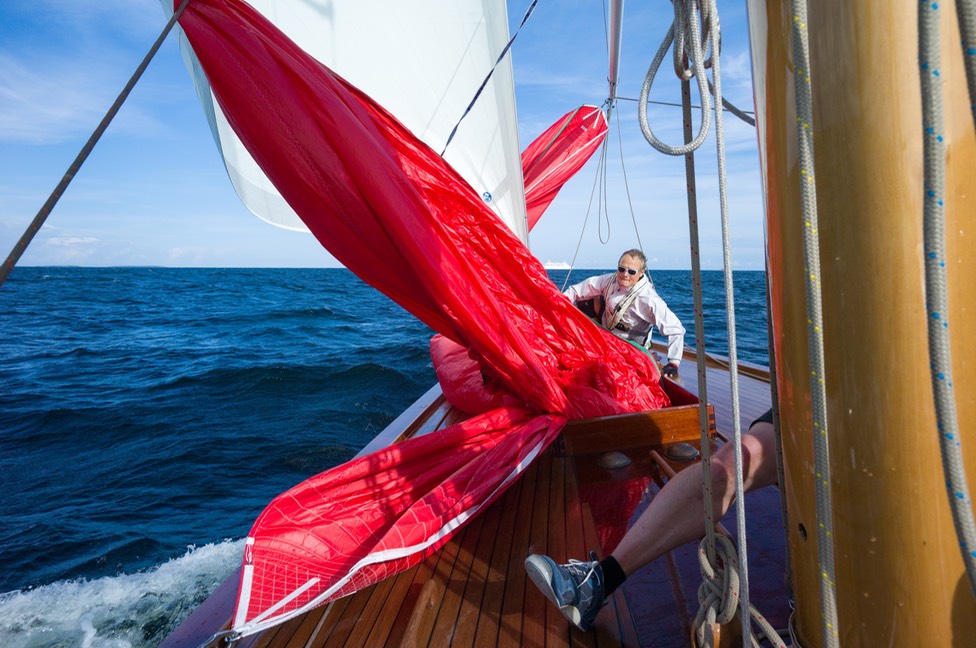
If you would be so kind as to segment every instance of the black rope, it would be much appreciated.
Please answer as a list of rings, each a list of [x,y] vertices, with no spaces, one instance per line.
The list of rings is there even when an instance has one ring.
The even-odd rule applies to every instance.
[[[185,8],[190,0],[184,0],[173,15],[150,50],[77,156],[63,176],[61,180],[19,240],[0,268],[0,287],[4,283],[15,265],[44,223],[70,183],[79,170],[110,123],[115,116]]]
[[[472,109],[493,73],[508,52],[521,29],[526,23],[537,4],[538,0],[533,0],[526,12],[518,28],[505,47],[499,56],[496,62],[483,81],[473,98],[452,130],[441,152],[442,158],[445,153],[447,148],[453,139],[461,122]]]

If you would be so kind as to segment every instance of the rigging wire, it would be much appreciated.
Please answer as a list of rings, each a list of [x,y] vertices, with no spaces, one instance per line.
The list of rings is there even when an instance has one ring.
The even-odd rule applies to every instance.
[[[601,175],[600,169],[605,167],[606,152],[608,141],[606,137],[601,145],[597,172],[594,178],[594,182],[583,223],[580,229],[580,235],[573,256],[570,269],[567,273],[560,290],[565,291],[568,286],[572,271],[575,267],[585,232],[586,225],[589,219],[591,212],[593,203],[594,195],[596,195]]]
[[[599,180],[598,209],[598,236],[601,244],[607,245],[611,238],[611,226],[609,210],[608,187],[607,160],[607,147],[605,147],[602,152],[597,172]],[[606,225],[606,235],[604,238],[602,228],[604,222]]]
[[[724,97],[721,100],[724,109],[737,117],[744,122],[751,126],[755,126],[754,112],[742,110]],[[678,103],[647,99],[644,103],[663,106],[676,107],[683,107]],[[619,100],[633,102],[639,102],[641,98],[622,97],[618,97]],[[709,83],[709,90],[714,97],[714,90],[710,81]],[[701,110],[702,106],[692,105],[692,109]]]
[[[643,250],[644,248],[640,237],[638,225],[629,188],[629,185],[623,152],[623,147],[622,130],[620,125],[619,112],[617,118],[618,150],[623,181],[628,205],[639,249]],[[649,271],[646,268],[645,275],[653,288],[654,283]]]
[[[57,203],[123,104],[157,52],[190,0],[183,0],[166,25],[159,36],[85,144],[46,201],[16,244],[0,268],[0,287],[5,282],[11,271],[41,228]]]
[[[605,152],[601,154],[596,173],[598,182],[603,180],[600,217],[605,217],[607,232],[605,239],[603,233],[603,220],[598,221],[598,239],[603,244],[609,243],[610,233],[609,205],[606,197],[608,192],[606,186],[607,181]],[[629,182],[623,152],[622,130],[620,126],[619,111],[617,114],[618,149],[623,182],[635,235],[639,249],[644,249],[629,188]],[[641,99],[618,96],[615,86],[611,86],[610,95],[604,103],[608,124],[616,109],[618,100],[640,103]],[[755,119],[749,116],[755,113],[740,109],[723,97],[721,103],[725,109],[751,126],[755,127]],[[604,21],[605,43],[609,52],[610,44],[607,4],[604,0],[602,16]],[[570,268],[570,274],[575,266],[588,218],[588,214],[581,228],[581,232]],[[683,104],[670,102],[650,100],[645,97],[643,102],[646,112],[646,104],[651,104],[681,108]],[[715,92],[712,83],[705,78],[710,94],[714,96]],[[645,275],[653,287],[653,279],[648,271]],[[568,286],[569,275],[567,275],[563,287]],[[702,106],[691,106],[701,111]],[[707,61],[705,67],[710,66]]]
[[[755,126],[754,111],[747,111],[740,109],[727,99],[723,97],[721,101],[725,111],[729,112],[739,118],[750,126]],[[682,107],[682,105],[677,103],[664,101],[647,99],[644,103],[649,104],[672,107]],[[618,97],[620,101],[641,102],[641,98],[623,97]],[[701,110],[703,106],[697,105],[692,105],[691,108]],[[714,96],[711,83],[709,81],[709,88]]]
[[[930,366],[938,435],[947,492],[956,533],[972,591],[976,595],[976,530],[962,453],[953,382],[946,270],[944,197],[945,191],[946,153],[941,76],[939,8],[937,4],[921,3],[918,8],[919,52],[923,124],[924,176],[924,193],[923,214],[925,285]],[[976,100],[972,62],[976,57],[976,3],[966,3],[957,1],[963,43],[969,42],[967,73],[971,101]]]

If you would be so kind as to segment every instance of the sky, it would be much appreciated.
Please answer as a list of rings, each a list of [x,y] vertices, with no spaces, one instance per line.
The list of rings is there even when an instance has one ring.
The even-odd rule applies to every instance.
[[[338,264],[311,235],[278,229],[256,218],[240,203],[227,177],[182,60],[175,36],[171,34],[19,263],[25,265],[244,267],[334,267]],[[5,0],[0,5],[0,254],[7,256],[167,22],[158,0]],[[691,268],[684,157],[665,156],[650,147],[638,130],[636,100],[646,72],[674,17],[670,0],[625,3],[619,101],[608,138],[605,188],[596,192],[599,166],[596,155],[562,191],[530,235],[530,247],[540,260],[572,262],[578,268],[610,268],[624,249],[643,247],[653,270]],[[607,58],[601,0],[541,0],[512,47],[521,144],[523,148],[560,116],[580,104],[602,104],[607,95]],[[763,269],[763,205],[755,129],[726,112],[724,117],[731,258],[734,269]],[[753,102],[744,3],[722,4],[722,93],[740,109],[752,112]],[[698,211],[702,269],[722,269],[723,259],[714,127],[696,156]],[[654,104],[647,115],[656,136],[672,145],[681,143],[681,108]],[[653,101],[680,104],[680,88],[668,54],[651,94]],[[509,23],[515,31],[532,0],[508,0]]]

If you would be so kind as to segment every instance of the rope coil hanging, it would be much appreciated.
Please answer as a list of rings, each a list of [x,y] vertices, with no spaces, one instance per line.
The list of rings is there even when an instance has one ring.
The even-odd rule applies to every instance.
[[[739,575],[738,560],[735,548],[730,539],[724,536],[718,536],[716,547],[718,558],[725,568],[716,571],[708,559],[702,542],[699,551],[699,567],[704,579],[698,590],[698,599],[701,606],[693,624],[699,646],[714,646],[714,638],[718,633],[718,626],[729,623],[734,618],[735,612],[739,605]],[[770,642],[777,646],[784,645],[777,632],[765,617],[753,606],[749,604],[749,611],[753,620],[759,627]],[[754,636],[747,637],[751,646],[758,648],[760,644]]]
[[[703,482],[706,528],[699,552],[704,582],[699,592],[700,610],[695,622],[698,643],[702,646],[715,646],[718,626],[732,620],[736,609],[740,610],[744,645],[758,646],[752,627],[753,620],[773,645],[784,646],[782,639],[749,602],[741,441],[731,251],[728,223],[724,137],[722,122],[721,76],[719,63],[720,31],[717,8],[713,0],[675,0],[674,5],[675,19],[648,70],[639,100],[638,110],[642,133],[654,148],[669,155],[685,155],[689,188],[689,221],[692,255],[699,393],[702,406],[701,418]],[[723,259],[731,387],[738,540],[742,553],[741,562],[735,555],[735,547],[729,540],[716,534],[711,492],[710,454],[704,408],[708,393],[705,379],[702,304],[696,208],[694,197],[694,151],[701,146],[707,135],[712,105],[715,113],[723,246]],[[674,68],[681,81],[686,145],[671,146],[657,140],[647,122],[646,109],[651,86],[662,61],[672,41],[674,45]],[[691,138],[689,80],[696,76],[702,104],[702,121],[697,137]],[[705,71],[709,66],[713,71],[715,103],[710,102],[710,88]],[[706,61],[706,40],[714,58]],[[721,579],[723,586],[715,585]]]
[[[647,140],[656,150],[669,155],[684,155],[698,149],[704,142],[709,130],[711,104],[707,81],[704,71],[707,65],[702,47],[702,35],[699,23],[699,14],[706,23],[712,14],[717,17],[717,10],[712,11],[714,0],[704,0],[705,9],[701,9],[698,0],[677,0],[673,3],[675,17],[648,70],[638,100],[638,119],[642,132]],[[672,42],[674,46],[674,65],[677,76],[686,81],[695,76],[701,100],[702,119],[698,133],[692,141],[681,146],[673,146],[660,141],[654,134],[647,120],[647,108],[648,98],[659,68]],[[690,43],[691,50],[689,58],[686,42]],[[688,61],[694,64],[693,69],[688,66]],[[694,72],[701,71],[701,75]]]

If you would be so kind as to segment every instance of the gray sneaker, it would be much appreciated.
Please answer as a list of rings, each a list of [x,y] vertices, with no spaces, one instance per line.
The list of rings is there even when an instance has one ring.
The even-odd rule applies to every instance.
[[[586,631],[590,629],[596,616],[607,600],[604,594],[604,575],[594,552],[590,552],[591,561],[570,560],[568,564],[560,565],[547,556],[534,554],[529,556],[524,563],[528,575],[543,594],[553,603],[558,606],[563,615],[581,630]]]

